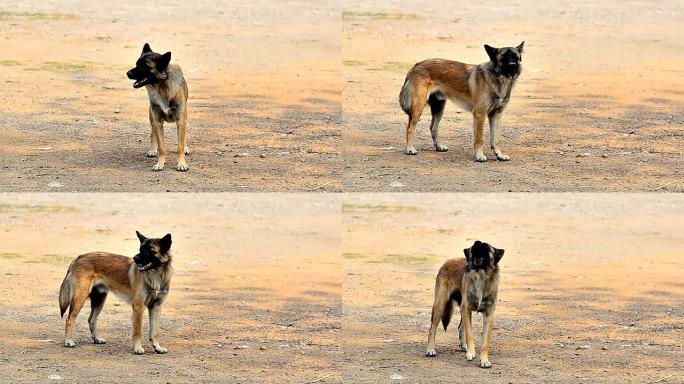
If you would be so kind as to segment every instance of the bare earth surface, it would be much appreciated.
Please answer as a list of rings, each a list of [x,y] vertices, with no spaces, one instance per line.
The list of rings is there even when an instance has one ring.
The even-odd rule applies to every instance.
[[[44,194],[0,195],[0,291],[3,297],[0,306],[0,382],[53,383],[205,383],[340,382],[341,274],[339,200],[334,197],[273,194],[265,195],[128,195],[125,200],[115,194]],[[64,321],[60,319],[57,301],[58,290],[69,263],[79,254],[101,250],[133,256],[137,251],[136,229],[149,236],[173,235],[174,276],[169,297],[163,307],[161,321],[161,341],[170,353],[157,356],[145,340],[146,355],[137,356],[132,353],[130,305],[113,296],[108,298],[98,324],[107,345],[93,345],[87,325],[89,303],[79,315],[74,332],[77,348],[69,349],[62,346]],[[145,315],[144,335],[148,325]]]
[[[143,3],[132,1],[102,2],[83,1],[8,1],[0,3],[0,150],[4,156],[0,169],[0,191],[335,191],[341,189],[339,151],[341,112],[341,34],[340,11],[334,2],[213,1],[209,0]],[[176,173],[176,126],[166,123],[166,145],[170,150],[166,170],[158,174],[151,170],[155,160],[143,157],[149,146],[148,98],[145,89],[134,89],[124,73],[134,65],[145,41],[157,52],[172,51],[172,61],[182,66],[189,88],[188,143],[193,152],[188,158],[189,173]]]
[[[642,2],[585,1],[429,2],[407,0],[366,2],[355,0],[346,3],[343,13],[343,191],[653,191],[684,191],[683,155],[684,93],[680,87],[684,82],[684,45],[681,35],[684,5],[681,1]],[[473,162],[472,115],[448,103],[441,126],[442,143],[451,148],[445,153],[435,153],[429,131],[430,113],[427,108],[416,131],[417,156],[403,155],[407,117],[398,105],[398,95],[408,69],[417,61],[437,57],[478,64],[488,59],[482,45],[514,46],[526,40],[522,73],[502,121],[503,149],[513,160],[505,163],[490,160],[483,164]],[[488,127],[484,138],[488,144]]]
[[[343,249],[345,272],[343,287],[343,379],[351,383],[684,383],[684,285],[682,281],[684,242],[682,235],[684,200],[678,196],[598,194],[566,195],[553,194],[425,195],[396,194],[392,195],[347,195],[344,199]],[[480,369],[476,360],[468,363],[458,347],[458,309],[447,333],[437,332],[437,357],[424,357],[436,272],[446,259],[463,256],[462,249],[470,246],[476,238],[506,250],[501,266],[501,280],[490,355],[492,369]],[[478,314],[474,327],[479,337],[482,321]],[[476,337],[478,353],[482,338]]]

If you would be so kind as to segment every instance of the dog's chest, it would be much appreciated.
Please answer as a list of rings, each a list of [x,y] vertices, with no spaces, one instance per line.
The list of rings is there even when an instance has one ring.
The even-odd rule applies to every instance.
[[[467,301],[473,310],[480,312],[484,312],[486,311],[495,304],[496,298],[494,292],[488,288],[494,282],[484,273],[478,273],[471,276],[471,280],[467,296]]]
[[[177,120],[178,116],[178,106],[173,101],[169,99],[167,94],[156,87],[148,87],[148,94],[151,108],[157,113],[162,116],[163,119],[169,122]]]
[[[483,312],[488,310],[495,302],[495,298],[491,295],[485,295],[481,296],[476,292],[471,291],[468,295],[468,301],[471,305],[474,310],[478,312]]]
[[[152,306],[160,304],[164,301],[169,291],[168,286],[164,287],[155,288],[148,286],[146,294],[145,303],[146,306]]]

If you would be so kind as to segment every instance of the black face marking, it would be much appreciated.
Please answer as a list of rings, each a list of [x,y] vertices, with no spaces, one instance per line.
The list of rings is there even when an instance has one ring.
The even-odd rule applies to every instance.
[[[140,56],[136,62],[135,67],[131,69],[127,72],[127,77],[132,80],[136,80],[133,85],[134,88],[139,88],[149,84],[153,84],[160,83],[167,79],[168,75],[166,71],[171,59],[171,53],[169,52],[161,55],[152,51],[148,43],[145,45]]]
[[[517,47],[509,47],[497,48],[486,45],[484,47],[493,65],[494,71],[497,76],[515,77],[520,74],[520,65],[522,58],[522,51],[524,44],[524,42]]]
[[[474,269],[487,269],[490,264],[490,247],[488,244],[477,241],[471,248],[471,267]]]
[[[504,253],[504,249],[497,249],[490,245],[476,240],[472,247],[464,249],[464,253],[468,264],[468,269],[473,270],[482,270],[495,269],[497,266]]]
[[[520,60],[520,55],[516,48],[502,48],[499,57],[498,67],[500,68],[501,73],[505,76],[511,77],[515,76],[519,74]]]
[[[171,235],[169,234],[160,239],[149,239],[136,231],[136,233],[140,241],[139,253],[133,257],[133,259],[139,271],[142,272],[155,269],[168,262],[168,254],[171,244]]]

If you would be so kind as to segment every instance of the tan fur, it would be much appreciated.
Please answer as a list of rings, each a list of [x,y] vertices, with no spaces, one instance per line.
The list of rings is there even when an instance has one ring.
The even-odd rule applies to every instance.
[[[142,317],[147,306],[150,317],[150,339],[157,353],[164,353],[168,351],[160,345],[158,340],[159,320],[159,313],[160,307],[167,295],[171,277],[173,272],[169,262],[158,269],[140,272],[131,258],[124,256],[101,252],[94,252],[79,256],[70,265],[60,291],[60,308],[63,315],[68,307],[70,310],[66,320],[64,345],[70,347],[75,346],[72,336],[73,326],[77,316],[87,299],[91,297],[92,311],[89,320],[92,337],[95,343],[104,344],[105,340],[98,338],[96,325],[97,317],[102,308],[108,291],[112,292],[132,305],[133,313],[133,331],[134,352],[138,354],[145,353],[141,343],[142,327]],[[96,303],[96,295],[100,295],[101,303]]]
[[[164,145],[164,135],[163,122],[175,122],[177,127],[178,149],[178,161],[176,169],[180,171],[187,171],[188,167],[186,162],[185,155],[190,153],[186,138],[187,124],[187,109],[188,89],[180,67],[175,64],[169,64],[166,70],[167,79],[160,83],[146,85],[150,102],[149,111],[149,118],[152,129],[151,138],[151,150],[147,153],[148,157],[158,156],[158,160],[153,169],[157,171],[163,170],[166,160],[166,151]],[[154,63],[149,60],[150,66]]]
[[[430,104],[432,113],[431,132],[436,151],[444,152],[449,149],[439,142],[439,124],[443,113],[446,100],[450,100],[465,110],[473,113],[474,148],[476,161],[487,161],[484,152],[484,123],[489,117],[491,146],[498,160],[504,161],[511,159],[502,153],[499,147],[500,141],[499,126],[500,116],[507,105],[517,76],[511,77],[497,75],[497,66],[491,61],[477,65],[442,59],[430,59],[418,63],[408,72],[400,96],[400,104],[409,117],[406,129],[406,153],[412,155],[417,153],[414,143],[415,129],[426,105]],[[517,48],[505,48],[500,50],[499,55],[506,49],[520,49],[518,53],[522,52],[522,44]]]
[[[475,348],[472,327],[472,312],[481,312],[483,316],[483,339],[479,365],[484,368],[491,367],[488,354],[498,291],[499,272],[497,268],[490,270],[468,270],[468,264],[465,258],[447,260],[440,269],[436,278],[434,303],[432,310],[431,323],[426,350],[426,356],[436,356],[435,337],[438,326],[441,320],[446,331],[451,315],[451,309],[460,296],[460,307],[461,321],[459,325],[459,337],[461,349],[467,353],[466,360],[472,360],[475,356]],[[491,255],[497,250],[491,246]]]

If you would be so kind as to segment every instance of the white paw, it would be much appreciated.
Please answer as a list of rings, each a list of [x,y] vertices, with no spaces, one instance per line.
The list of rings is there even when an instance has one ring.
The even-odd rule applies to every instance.
[[[162,171],[164,168],[164,164],[162,163],[158,163],[153,167],[153,171]]]
[[[76,346],[76,343],[72,340],[69,339],[64,341],[64,346],[70,348],[72,348]]]
[[[97,344],[105,344],[108,342],[104,339],[98,338],[93,338],[94,343]]]
[[[176,166],[176,170],[180,172],[185,172],[189,170],[189,168],[186,163],[180,163]]]
[[[435,147],[437,152],[446,152],[448,151],[448,147],[443,145],[436,145]]]
[[[169,351],[165,348],[160,346],[154,346],[155,352],[159,354],[164,354],[168,352]]]
[[[481,360],[480,365],[481,368],[491,368],[492,364],[488,361],[490,360]]]
[[[467,351],[466,353],[466,357],[467,361],[472,361],[475,357],[475,352],[473,351]]]
[[[190,149],[186,144],[184,151],[185,154],[188,155],[192,152],[191,151]]]
[[[496,153],[497,160],[502,161],[509,161],[510,159],[510,157],[501,153],[497,154]]]
[[[145,351],[143,347],[139,345],[138,346],[134,346],[133,352],[137,355],[141,355],[145,353]]]
[[[156,150],[149,150],[145,155],[146,157],[151,158],[157,157],[158,155]]]
[[[426,352],[425,356],[429,357],[433,357],[437,355],[437,353],[435,349],[433,348],[431,349],[427,349]]]
[[[475,161],[478,162],[485,162],[487,161],[487,157],[482,153],[477,153],[475,156]]]
[[[406,154],[409,155],[416,155],[417,153],[417,149],[414,147],[407,147],[405,151]]]

